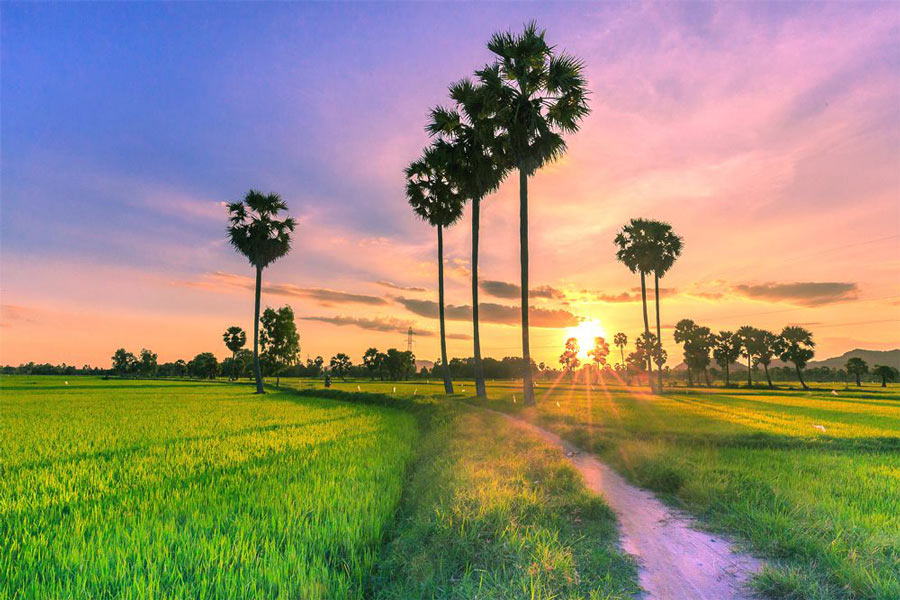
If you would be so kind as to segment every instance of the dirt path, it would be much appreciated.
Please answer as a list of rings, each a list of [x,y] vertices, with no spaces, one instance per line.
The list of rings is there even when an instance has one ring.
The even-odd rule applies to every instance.
[[[745,585],[747,578],[762,567],[762,562],[750,556],[733,552],[731,543],[722,537],[692,528],[690,520],[662,503],[651,494],[628,483],[613,470],[590,454],[581,452],[555,434],[523,420],[498,412],[517,425],[537,433],[550,443],[561,448],[584,477],[587,487],[602,496],[618,516],[623,540],[623,550],[639,559],[639,583],[646,592],[642,598],[657,600],[740,600],[752,598]]]

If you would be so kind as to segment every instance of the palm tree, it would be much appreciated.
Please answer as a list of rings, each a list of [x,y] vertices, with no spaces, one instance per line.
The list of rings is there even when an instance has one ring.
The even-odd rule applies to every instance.
[[[528,178],[544,165],[560,157],[566,150],[563,134],[577,132],[580,122],[588,113],[586,81],[583,74],[584,66],[580,60],[564,53],[557,53],[545,40],[545,34],[532,20],[519,35],[508,32],[493,34],[486,47],[497,57],[494,63],[475,73],[486,94],[486,107],[496,121],[498,141],[511,166],[519,171],[521,299],[523,362],[523,393],[525,405],[535,405],[532,380],[528,312],[529,289],[528,281]]]
[[[774,357],[779,351],[779,337],[770,331],[762,329],[757,329],[755,342],[757,354],[756,359],[757,363],[763,365],[768,387],[774,388],[768,369],[768,367]]]
[[[628,341],[627,334],[620,332],[615,334],[613,340],[615,345],[620,349],[622,360],[622,365],[624,368],[625,364],[624,348],[626,347]]]
[[[859,388],[861,385],[860,376],[868,372],[868,365],[864,360],[858,357],[853,357],[848,360],[846,364],[847,372],[855,376],[856,384]]]
[[[730,385],[730,364],[734,362],[740,354],[741,346],[739,338],[731,331],[721,331],[715,337],[714,344],[713,355],[717,363],[724,368],[726,380],[725,383],[726,387]]]
[[[280,221],[276,218],[280,212],[287,210],[287,205],[278,194],[272,193],[267,195],[251,189],[241,201],[228,204],[229,216],[228,238],[232,246],[247,258],[250,263],[256,270],[253,347],[255,376],[258,395],[265,393],[263,386],[258,352],[260,307],[262,272],[264,268],[289,252],[291,247],[291,235],[295,227],[295,221],[290,216]]]
[[[426,129],[433,136],[437,136],[451,146],[453,157],[451,177],[463,200],[472,200],[471,273],[474,360],[476,392],[479,399],[486,399],[486,389],[481,352],[479,318],[478,283],[478,262],[480,219],[480,203],[483,198],[497,189],[508,171],[502,148],[497,142],[496,125],[486,107],[487,97],[482,86],[474,83],[469,79],[464,79],[450,86],[450,97],[456,103],[453,109],[437,107],[431,111],[431,120]]]
[[[815,344],[812,338],[811,332],[799,326],[787,326],[782,331],[780,335],[780,359],[785,362],[794,362],[797,374],[803,389],[809,389],[802,377],[802,370],[810,359],[814,356],[814,350]]]
[[[442,371],[446,394],[453,394],[453,388],[448,365],[446,349],[443,250],[443,229],[453,224],[462,216],[463,200],[449,178],[448,171],[452,157],[446,145],[432,145],[424,151],[423,156],[409,165],[405,170],[407,198],[415,213],[437,229],[440,337]]]
[[[644,325],[644,335],[650,335],[646,295],[646,274],[652,271],[656,256],[654,248],[649,240],[650,221],[643,219],[631,219],[614,238],[614,242],[618,247],[616,255],[618,260],[624,264],[632,273],[638,272],[640,276]],[[648,369],[652,374],[652,364],[648,355]]]
[[[238,380],[237,365],[237,361],[236,357],[238,352],[243,348],[246,342],[246,334],[243,329],[237,326],[231,326],[224,332],[223,337],[226,346],[232,353],[233,375],[234,380]]]
[[[577,356],[579,349],[578,340],[574,337],[569,337],[565,343],[565,347],[563,352],[560,356],[558,361],[563,368],[563,370],[569,374],[570,378],[570,382],[574,382],[574,373],[581,363]]]
[[[660,348],[655,335],[649,332],[645,332],[637,337],[635,344],[637,353],[642,356],[647,365],[648,385],[652,388],[652,365],[655,361],[660,368],[664,361],[658,352]]]
[[[656,327],[657,342],[660,346],[656,352],[662,355],[661,340],[660,307],[659,296],[659,280],[669,271],[681,254],[683,246],[683,239],[675,234],[670,224],[662,221],[650,221],[650,226],[648,230],[649,241],[654,251],[653,268],[655,289]],[[660,392],[663,387],[663,383],[661,366],[658,364],[658,385]]]
[[[599,336],[594,338],[594,347],[587,352],[588,355],[595,364],[599,378],[601,375],[601,370],[607,363],[607,358],[610,352],[609,345],[603,336]]]
[[[759,331],[751,326],[742,326],[737,330],[736,335],[740,341],[741,355],[747,358],[748,374],[748,387],[752,387],[752,372],[753,360],[758,354],[758,343]]]

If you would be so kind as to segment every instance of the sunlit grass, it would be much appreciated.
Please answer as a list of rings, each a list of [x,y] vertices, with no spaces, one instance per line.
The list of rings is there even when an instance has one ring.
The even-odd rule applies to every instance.
[[[388,546],[374,578],[376,599],[448,598],[465,599],[553,598],[607,600],[630,598],[637,591],[634,565],[619,551],[615,517],[599,497],[587,493],[577,472],[556,451],[532,434],[519,430],[495,415],[466,408],[448,413],[447,419],[430,434],[420,452],[421,464],[409,486],[409,501],[398,524],[397,535]]]
[[[831,387],[810,392],[771,392],[757,389],[675,390],[661,396],[630,390],[564,386],[548,393],[536,409],[522,412],[520,404],[512,404],[512,390],[495,390],[492,406],[521,414],[596,452],[634,482],[654,490],[702,518],[710,528],[730,532],[750,548],[770,559],[771,566],[755,581],[759,591],[772,598],[900,598],[900,395],[895,388],[872,393],[872,389],[831,391]]]
[[[413,416],[396,411],[300,398],[282,391],[253,397],[250,387],[196,383],[122,382],[72,377],[67,386],[61,378],[3,377],[0,396],[2,468],[0,488],[0,597],[19,598],[261,598],[339,598],[360,597],[402,492],[406,472],[418,434]]]
[[[900,597],[900,387],[812,384],[813,389],[675,388],[660,396],[618,384],[572,384],[562,379],[539,385],[537,409],[523,409],[519,382],[489,382],[489,406],[533,420],[599,455],[634,482],[657,492],[666,500],[695,514],[712,530],[728,532],[749,549],[767,559],[769,566],[753,583],[768,598],[894,600]],[[443,397],[439,382],[336,382],[336,387],[378,391],[400,398],[415,394]],[[455,399],[477,404],[471,382],[458,382]],[[322,382],[294,382],[298,386],[317,386]]]

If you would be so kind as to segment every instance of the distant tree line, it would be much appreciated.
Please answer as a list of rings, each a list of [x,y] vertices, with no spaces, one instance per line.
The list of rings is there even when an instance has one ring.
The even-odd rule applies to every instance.
[[[864,381],[880,382],[883,386],[900,378],[900,374],[894,366],[875,365],[871,372],[865,361],[859,358],[850,358],[843,369],[832,369],[825,366],[807,369],[808,361],[813,358],[815,344],[809,331],[799,326],[787,326],[779,334],[750,326],[743,326],[734,331],[712,332],[710,328],[698,325],[690,319],[683,319],[676,324],[673,339],[683,347],[684,371],[677,371],[664,367],[668,357],[652,332],[645,332],[638,336],[633,353],[625,354],[628,338],[624,332],[616,333],[613,340],[621,359],[614,367],[608,364],[609,346],[603,337],[595,338],[595,347],[588,352],[593,364],[581,366],[577,339],[569,337],[559,358],[560,370],[548,369],[541,362],[538,371],[544,378],[567,375],[572,381],[577,370],[588,374],[587,380],[591,381],[606,374],[631,383],[642,380],[652,384],[650,363],[657,364],[660,374],[664,373],[667,379],[685,379],[688,386],[694,386],[695,376],[709,387],[711,379],[724,378],[726,386],[731,385],[732,369],[737,365],[746,366],[748,387],[753,385],[753,374],[762,371],[769,387],[773,387],[773,381],[798,381],[807,389],[806,381],[855,381],[858,386]],[[775,357],[794,366],[770,367]],[[711,366],[714,360],[719,369]],[[740,360],[746,360],[745,365],[741,365]]]

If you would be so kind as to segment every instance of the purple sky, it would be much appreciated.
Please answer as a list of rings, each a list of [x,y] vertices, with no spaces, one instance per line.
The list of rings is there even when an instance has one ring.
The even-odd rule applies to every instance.
[[[291,303],[298,315],[304,356],[348,351],[356,362],[366,346],[403,346],[409,325],[419,333],[416,351],[422,359],[436,356],[434,232],[414,218],[403,197],[402,169],[428,142],[423,127],[429,107],[446,101],[446,86],[491,59],[484,45],[490,34],[536,18],[553,43],[586,61],[593,112],[570,142],[567,157],[537,174],[532,183],[532,282],[549,288],[534,300],[546,325],[533,332],[536,359],[554,363],[572,320],[592,319],[604,332],[638,334],[642,317],[632,289],[639,281],[614,260],[613,235],[629,216],[667,219],[686,240],[685,254],[664,282],[663,325],[687,316],[717,329],[749,324],[774,328],[802,322],[814,330],[822,358],[854,347],[885,348],[900,346],[900,11],[898,3],[779,4],[243,4],[207,3],[2,4],[2,166],[0,363],[47,360],[106,365],[115,347],[153,347],[165,361],[207,350],[225,355],[219,334],[230,324],[250,326],[252,299],[245,283],[251,269],[224,244],[224,201],[238,200],[251,186],[281,193],[300,222],[293,253],[266,272],[265,304]],[[483,330],[487,355],[502,356],[519,352],[509,286],[518,279],[516,181],[512,178],[484,205],[482,269],[490,321]],[[468,215],[447,237],[449,304],[468,305]],[[451,354],[470,355],[469,327],[462,307],[449,327]]]

